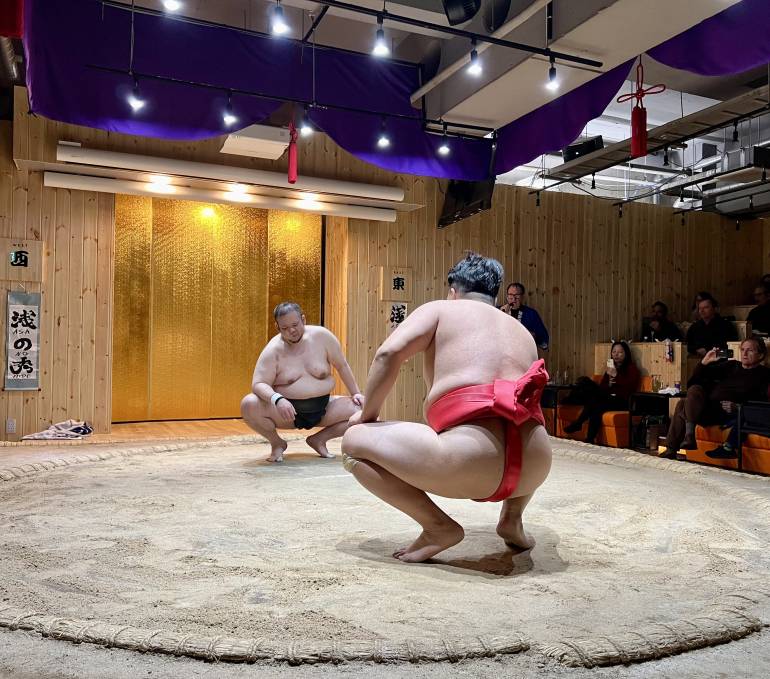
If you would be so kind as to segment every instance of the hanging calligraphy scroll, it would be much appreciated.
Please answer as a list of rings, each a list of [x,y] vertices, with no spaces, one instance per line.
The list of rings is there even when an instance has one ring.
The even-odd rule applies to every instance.
[[[8,291],[7,332],[7,351],[5,381],[5,390],[37,390],[39,386],[39,327],[41,294]]]

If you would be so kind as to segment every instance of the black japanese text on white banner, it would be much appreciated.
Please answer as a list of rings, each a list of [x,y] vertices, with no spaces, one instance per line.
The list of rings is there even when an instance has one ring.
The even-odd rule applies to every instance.
[[[5,390],[37,390],[39,386],[39,326],[41,297],[40,293],[26,293],[11,291],[8,293],[7,334],[7,347],[5,381]]]

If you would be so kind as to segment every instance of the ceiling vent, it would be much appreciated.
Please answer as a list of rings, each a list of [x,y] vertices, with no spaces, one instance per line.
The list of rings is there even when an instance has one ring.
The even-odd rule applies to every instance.
[[[289,130],[285,128],[260,125],[252,125],[237,132],[227,136],[220,151],[224,153],[275,160],[281,157],[288,147],[290,140]]]

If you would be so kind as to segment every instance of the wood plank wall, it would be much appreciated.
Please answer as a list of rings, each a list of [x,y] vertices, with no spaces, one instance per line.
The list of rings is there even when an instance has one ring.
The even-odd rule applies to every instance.
[[[496,188],[493,209],[440,231],[435,228],[446,182],[391,173],[358,161],[319,133],[299,148],[300,174],[404,187],[405,201],[425,205],[421,210],[401,214],[395,224],[350,219],[346,232],[343,221],[327,220],[326,321],[345,342],[349,361],[362,387],[371,357],[386,333],[386,303],[378,301],[379,265],[410,266],[416,275],[415,296],[409,307],[446,295],[445,273],[467,248],[498,257],[504,265],[508,280],[522,280],[529,290],[529,304],[539,310],[552,334],[552,350],[545,356],[551,371],[587,374],[593,369],[593,343],[614,338],[636,336],[640,317],[657,298],[667,302],[676,321],[687,317],[694,292],[708,288],[725,305],[747,302],[756,279],[770,267],[770,231],[759,222],[745,222],[737,232],[734,222],[709,214],[690,214],[684,226],[670,209],[640,204],[627,206],[621,219],[608,201],[571,194],[543,193],[539,209],[526,189],[504,186]],[[92,130],[27,116],[26,90],[15,89],[15,119],[28,118],[29,124],[19,125],[14,141],[14,157],[23,162],[54,162],[57,140],[79,141],[87,147],[285,172],[286,158],[274,162],[219,153],[221,138],[192,143],[168,142]],[[383,413],[388,417],[418,419],[424,390],[420,363],[413,361],[405,367]],[[336,275],[343,261],[346,276]]]
[[[41,172],[18,171],[12,161],[12,127],[10,122],[0,122],[0,236],[43,241],[43,283],[24,283],[27,292],[42,292],[40,361],[41,391],[0,392],[0,439],[17,440],[21,435],[44,429],[52,423],[72,418],[92,422],[97,432],[109,432],[111,393],[112,252],[114,227],[114,195],[43,188]],[[0,335],[5,342],[6,299],[8,289],[22,289],[19,285],[4,280],[0,285],[3,298],[0,326]],[[6,434],[7,419],[16,420],[16,434]],[[4,346],[0,353],[5,358]]]

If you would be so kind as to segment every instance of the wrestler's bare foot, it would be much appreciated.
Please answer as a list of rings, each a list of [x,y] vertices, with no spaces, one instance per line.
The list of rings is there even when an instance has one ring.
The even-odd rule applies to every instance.
[[[464,537],[464,529],[457,523],[453,521],[442,526],[429,530],[424,530],[416,540],[408,547],[400,549],[393,553],[394,557],[404,562],[413,563],[422,562],[455,545],[462,541]]]
[[[515,551],[525,551],[531,549],[534,545],[534,541],[525,534],[523,527],[521,515],[503,514],[500,518],[497,528],[497,533],[504,541],[509,548]]]
[[[328,450],[325,443],[326,442],[318,441],[318,437],[321,432],[319,432],[310,436],[306,439],[306,443],[314,450],[317,452],[320,457],[325,458],[333,458],[336,456]]]
[[[279,463],[283,461],[283,454],[288,446],[288,442],[282,442],[282,444],[276,446],[276,445],[271,446],[271,455],[267,459],[268,462]]]

